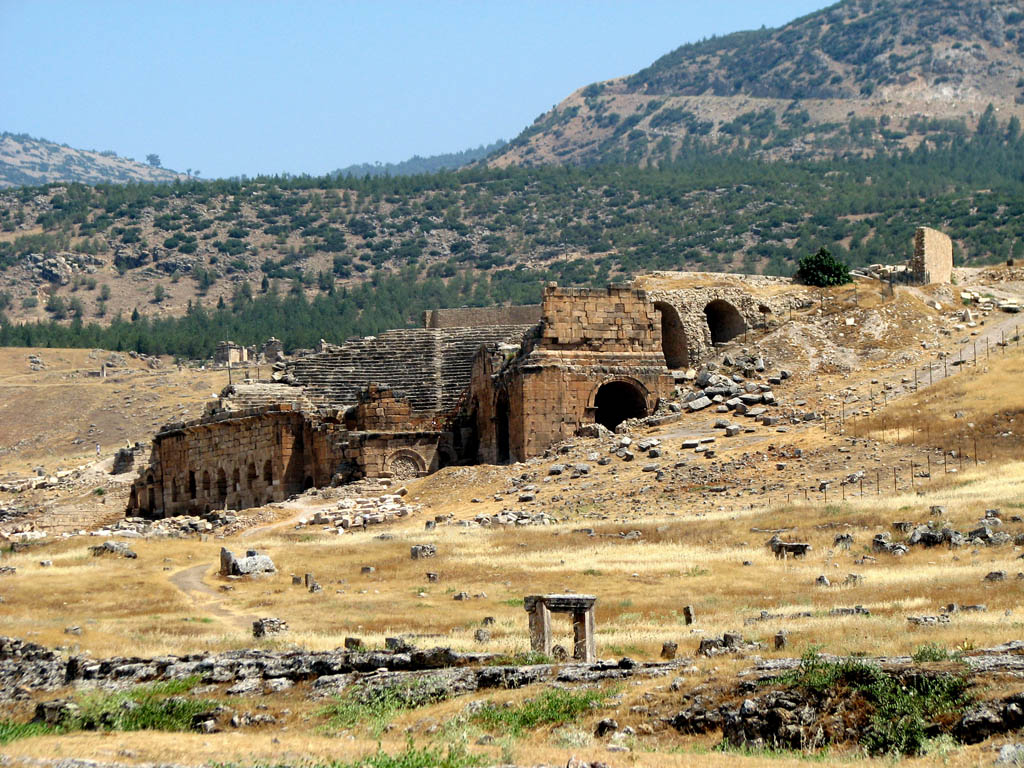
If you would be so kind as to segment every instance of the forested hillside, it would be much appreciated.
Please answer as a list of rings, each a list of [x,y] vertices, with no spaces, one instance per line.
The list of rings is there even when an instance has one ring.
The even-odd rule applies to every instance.
[[[938,145],[946,134],[973,131],[987,104],[993,104],[1002,118],[1024,117],[1024,10],[1016,0],[845,0],[776,29],[749,30],[680,47],[634,75],[588,85],[543,115],[490,161],[495,165],[588,164],[603,162],[662,163],[690,151],[694,142],[718,152],[730,152],[740,147],[767,159],[876,155],[915,147],[924,140]]]
[[[156,162],[144,163],[118,156],[114,151],[96,151],[75,149],[65,145],[21,134],[2,132],[0,136],[0,188],[56,182],[79,182],[84,184],[139,182],[170,182],[186,175],[159,167],[159,158],[154,154],[149,157]]]
[[[924,224],[945,230],[955,239],[958,260],[978,264],[1020,255],[1024,246],[1024,145],[1018,121],[1000,122],[989,109],[972,135],[950,134],[937,150],[924,145],[895,157],[768,163],[740,150],[723,156],[697,146],[676,161],[656,169],[609,165],[586,168],[487,169],[391,178],[276,178],[149,185],[58,185],[0,193],[1,344],[90,345],[197,356],[209,354],[220,337],[252,344],[274,333],[292,347],[417,323],[422,308],[537,300],[543,280],[582,285],[621,279],[652,268],[790,273],[799,257],[825,246],[853,265],[906,260],[915,226]]]
[[[434,173],[444,170],[455,170],[485,158],[503,148],[508,143],[500,139],[493,143],[466,150],[423,157],[416,155],[407,160],[396,163],[360,163],[337,169],[331,175],[360,177],[367,176],[396,176]]]

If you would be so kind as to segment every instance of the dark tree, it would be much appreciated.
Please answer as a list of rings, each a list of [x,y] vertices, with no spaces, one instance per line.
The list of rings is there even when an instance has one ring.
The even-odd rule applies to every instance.
[[[808,285],[823,287],[846,284],[852,282],[848,265],[833,257],[828,249],[821,247],[815,254],[802,257],[799,261],[796,275],[797,279]]]
[[[151,153],[146,156],[146,161],[150,166],[155,167],[161,167],[161,161],[159,155],[155,153]]]

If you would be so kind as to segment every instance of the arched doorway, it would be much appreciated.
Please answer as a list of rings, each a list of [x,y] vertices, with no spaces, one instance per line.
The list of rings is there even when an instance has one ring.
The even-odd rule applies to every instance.
[[[612,430],[627,419],[643,417],[647,415],[647,407],[645,394],[639,385],[629,381],[615,380],[602,385],[595,394],[594,405],[596,410],[595,421]]]
[[[268,459],[264,462],[263,471],[263,478],[264,482],[268,485],[272,485],[273,481],[272,464],[270,459]]]
[[[256,463],[250,462],[247,469],[247,487],[251,490],[254,486],[254,484],[258,477],[255,464]]]
[[[217,479],[217,484],[216,488],[217,492],[217,497],[216,499],[218,503],[223,503],[227,497],[228,485],[227,476],[225,470],[221,468],[218,470]]]
[[[725,343],[744,333],[746,325],[741,314],[732,304],[720,299],[709,303],[704,310],[709,328],[712,344]]]
[[[204,470],[202,478],[202,490],[204,499],[208,500],[211,495],[211,477],[208,470]]]
[[[497,462],[501,464],[509,463],[511,457],[510,448],[510,405],[507,391],[502,391],[498,393],[496,404],[496,440]]]
[[[671,369],[679,369],[689,367],[689,351],[681,320],[677,310],[670,304],[658,301],[654,303],[654,307],[659,312],[661,319],[662,347],[666,362],[666,366]]]

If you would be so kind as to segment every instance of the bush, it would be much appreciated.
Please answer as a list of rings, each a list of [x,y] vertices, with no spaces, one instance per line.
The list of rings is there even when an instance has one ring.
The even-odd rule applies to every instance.
[[[796,275],[797,279],[806,284],[819,287],[824,287],[847,284],[853,281],[848,266],[834,257],[828,249],[822,247],[816,254],[805,256],[799,260]]]

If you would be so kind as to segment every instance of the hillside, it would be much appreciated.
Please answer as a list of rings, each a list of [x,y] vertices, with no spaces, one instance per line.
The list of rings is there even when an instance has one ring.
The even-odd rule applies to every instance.
[[[569,285],[601,284],[657,268],[791,274],[799,257],[824,245],[854,266],[905,261],[914,229],[922,223],[942,229],[955,239],[958,264],[983,264],[1024,256],[1024,147],[1017,123],[1001,123],[992,109],[980,120],[977,130],[940,149],[920,148],[901,157],[765,164],[748,154],[697,153],[659,169],[605,165],[582,168],[483,169],[393,178],[273,178],[152,185],[57,185],[0,192],[0,314],[0,344],[23,346],[94,346],[207,357],[220,337],[253,344],[275,334],[291,348],[418,323],[424,308],[536,301],[544,280]]]
[[[500,138],[499,141],[458,152],[446,153],[424,157],[416,155],[407,160],[396,163],[359,163],[334,170],[331,175],[360,177],[367,176],[395,176],[434,173],[444,170],[454,170],[486,158],[504,147],[508,143]]]
[[[875,154],[915,146],[926,139],[938,145],[975,128],[989,103],[1004,120],[1024,114],[1024,12],[1013,0],[845,0],[779,28],[742,32],[682,46],[636,74],[584,87],[542,116],[489,162],[496,166],[609,162],[656,163],[690,152],[696,143],[724,153],[740,146],[768,159]]]
[[[187,177],[183,174],[118,156],[113,152],[76,149],[42,139],[33,138],[24,134],[5,133],[0,133],[0,188],[35,185],[58,182],[87,184],[141,182],[169,182]]]

